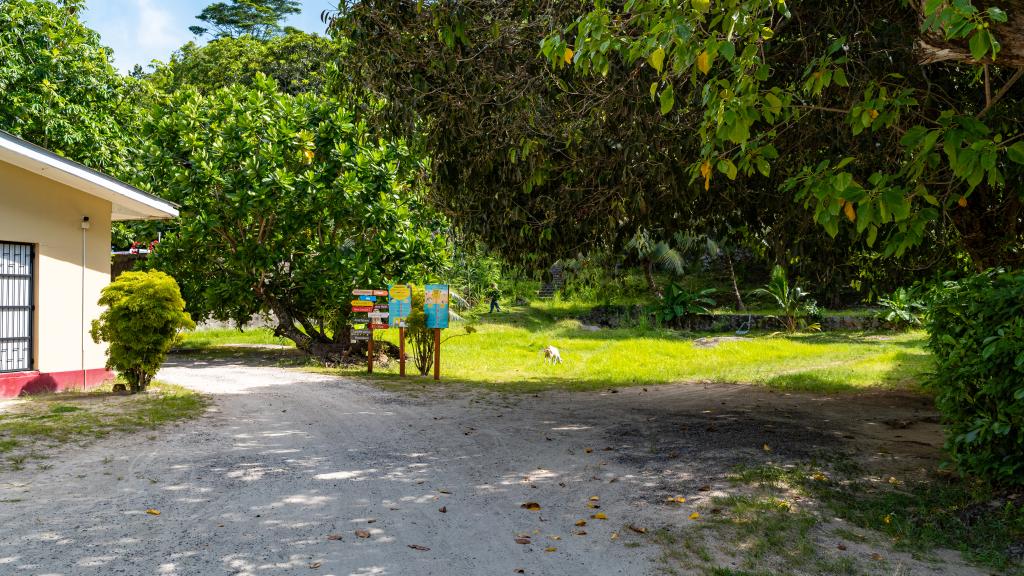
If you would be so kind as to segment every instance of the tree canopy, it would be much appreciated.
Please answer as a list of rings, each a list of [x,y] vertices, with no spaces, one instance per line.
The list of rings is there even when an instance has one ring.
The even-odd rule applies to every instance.
[[[167,235],[152,265],[173,275],[179,282],[193,318],[229,320],[244,326],[255,314],[274,313],[278,333],[295,341],[300,349],[328,361],[339,361],[350,345],[347,321],[351,289],[426,276],[443,262],[444,239],[434,233],[439,226],[432,212],[420,202],[415,176],[424,168],[401,142],[376,139],[342,101],[311,94],[289,95],[279,92],[274,81],[258,73],[251,87],[237,85],[202,94],[190,87],[167,97],[146,124],[146,169],[153,181],[163,183],[162,196],[182,205],[178,228]]]
[[[266,40],[283,32],[282,22],[288,15],[301,13],[299,0],[230,0],[230,2],[217,2],[206,6],[196,18],[210,26],[192,26],[188,29],[198,36],[209,35],[215,38],[250,36],[259,40]]]
[[[640,228],[676,230],[680,225],[725,220],[763,235],[816,222],[835,243],[899,256],[940,243],[967,251],[977,267],[1024,262],[1021,189],[1012,185],[1024,176],[1019,74],[999,60],[1002,10],[977,8],[967,2],[926,2],[922,7],[890,2],[802,2],[792,6],[772,0],[592,2],[586,5],[487,0],[434,3],[364,1],[347,4],[332,24],[334,32],[352,42],[348,53],[362,87],[387,98],[391,107],[382,121],[400,134],[418,136],[433,165],[431,188],[434,201],[464,226],[513,254],[562,253],[604,241],[620,245]],[[920,42],[937,34],[986,65],[921,64]]]
[[[0,128],[75,160],[120,175],[127,172],[130,128],[135,110],[136,92],[142,88],[138,83],[120,77],[112,66],[110,51],[101,45],[98,34],[81,23],[76,15],[84,3],[77,0],[58,3],[25,0],[0,0]]]

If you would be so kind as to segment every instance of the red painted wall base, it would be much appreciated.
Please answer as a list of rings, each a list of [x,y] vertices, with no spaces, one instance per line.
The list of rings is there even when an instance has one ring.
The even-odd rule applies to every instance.
[[[89,369],[85,371],[85,379],[83,383],[83,371],[79,370],[62,372],[41,373],[36,371],[5,373],[0,373],[0,397],[14,397],[22,395],[64,391],[74,389],[92,389],[110,381],[115,377],[115,373],[102,368],[97,369]]]

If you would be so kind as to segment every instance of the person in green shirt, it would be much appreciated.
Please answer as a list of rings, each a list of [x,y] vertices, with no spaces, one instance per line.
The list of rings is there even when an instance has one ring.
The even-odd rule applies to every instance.
[[[489,313],[492,313],[496,311],[501,312],[501,309],[498,301],[501,296],[501,292],[496,283],[492,283],[491,290],[487,294],[490,299],[490,308]]]

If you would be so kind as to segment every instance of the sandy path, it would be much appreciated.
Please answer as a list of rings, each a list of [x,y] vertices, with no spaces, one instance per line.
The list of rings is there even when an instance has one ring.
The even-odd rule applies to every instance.
[[[538,574],[607,575],[656,573],[659,548],[626,526],[686,525],[688,514],[713,492],[698,492],[699,485],[728,486],[723,477],[735,463],[802,458],[817,451],[844,450],[854,437],[863,445],[886,444],[879,457],[905,468],[929,464],[941,439],[936,425],[924,422],[894,433],[884,420],[931,415],[918,398],[862,399],[851,402],[772,394],[743,386],[672,386],[590,394],[555,393],[513,397],[426,387],[421,394],[393,394],[343,379],[230,360],[192,361],[177,357],[158,376],[214,395],[211,413],[197,421],[132,438],[108,440],[50,458],[51,469],[0,473],[0,574],[469,575]],[[664,497],[679,493],[690,498],[686,505],[666,505]],[[587,519],[586,536],[574,536],[578,519]],[[532,534],[532,545],[516,544],[516,534]],[[526,501],[540,502],[539,513],[519,508]],[[590,496],[600,497],[600,510],[585,507]],[[357,538],[354,530],[369,530],[370,538]],[[145,514],[148,507],[162,511],[159,517]],[[603,511],[609,520],[588,518]],[[873,420],[863,417],[870,404]]]

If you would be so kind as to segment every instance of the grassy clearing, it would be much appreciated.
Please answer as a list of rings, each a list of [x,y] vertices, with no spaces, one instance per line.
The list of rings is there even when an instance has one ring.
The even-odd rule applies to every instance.
[[[199,330],[182,334],[180,343],[176,347],[182,349],[203,349],[221,346],[242,345],[272,345],[295,346],[290,340],[275,336],[272,330],[264,328],[255,328],[242,331],[236,329],[226,328],[224,329],[215,329]]]
[[[500,314],[469,314],[466,319],[477,331],[468,335],[458,324],[444,332],[448,339],[442,347],[442,373],[445,380],[516,392],[534,392],[552,388],[590,390],[615,386],[648,385],[678,382],[736,382],[760,384],[778,389],[826,392],[850,391],[869,388],[894,389],[915,389],[921,374],[931,368],[931,359],[925,348],[926,338],[922,331],[897,334],[831,333],[786,335],[750,334],[747,340],[722,342],[712,347],[697,347],[693,341],[700,337],[720,337],[732,334],[685,334],[652,326],[586,332],[574,318],[587,308],[581,305],[557,303],[536,303]],[[541,349],[549,344],[560,348],[565,363],[551,367],[543,361]],[[377,378],[394,381],[397,365],[377,370]],[[343,371],[354,376],[365,373],[357,367]],[[395,330],[387,331],[386,338],[395,342]]]
[[[46,458],[46,450],[69,444],[80,446],[113,434],[155,429],[165,424],[200,416],[208,403],[202,395],[185,388],[157,381],[147,393],[130,396],[115,395],[108,391],[76,392],[33,396],[13,401],[0,416],[0,467],[22,468],[27,461]]]
[[[738,470],[735,479],[738,484],[755,487],[773,494],[799,494],[823,505],[830,514],[872,534],[880,535],[880,540],[895,550],[909,552],[924,557],[937,548],[956,550],[969,562],[1013,574],[1024,574],[1024,567],[1020,563],[1024,548],[1024,495],[999,491],[988,485],[952,477],[937,476],[905,481],[894,478],[874,478],[849,461],[838,461],[828,466],[807,465],[790,467],[762,466]],[[835,536],[854,542],[866,542],[864,534],[848,530],[836,530]]]

